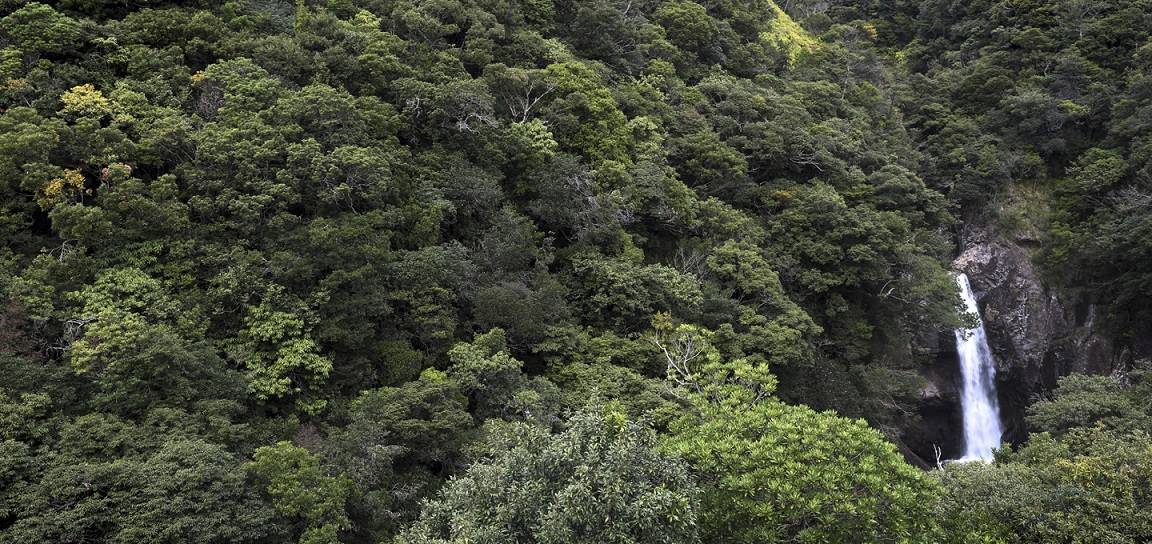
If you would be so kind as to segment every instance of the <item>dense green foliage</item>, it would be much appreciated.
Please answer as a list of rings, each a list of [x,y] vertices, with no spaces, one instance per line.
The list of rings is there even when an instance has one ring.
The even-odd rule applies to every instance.
[[[993,467],[951,467],[935,480],[904,463],[889,439],[916,419],[923,337],[963,322],[946,262],[957,217],[987,216],[1043,244],[1042,259],[1052,277],[1109,307],[1109,324],[1132,340],[1149,332],[1152,130],[1152,6],[1144,0],[1032,2],[685,0],[311,0],[161,1],[0,1],[0,469],[0,542],[934,542],[949,534],[1048,542],[1106,535],[1116,543],[1148,538],[1148,395],[1138,372],[1119,381],[1073,377],[1029,414],[1040,435]],[[1028,489],[1032,503],[1001,485]]]
[[[1077,0],[1031,1],[1006,0],[897,2],[850,0],[828,12],[838,20],[868,21],[884,47],[897,50],[909,75],[900,103],[906,125],[925,153],[918,171],[928,185],[964,204],[967,216],[988,216],[1024,240],[1042,244],[1043,261],[1054,280],[1109,309],[1104,316],[1115,331],[1138,342],[1152,334],[1146,300],[1152,293],[1148,275],[1152,218],[1149,191],[1152,155],[1152,4],[1146,0]]]
[[[1029,420],[1038,432],[1016,452],[1000,451],[993,465],[974,464],[952,465],[938,475],[948,491],[940,505],[940,519],[949,520],[948,531],[954,542],[986,542],[1124,543],[1145,541],[1152,532],[1152,418],[1152,386],[1144,371],[1134,372],[1133,383],[1119,384],[1114,378],[1072,376],[1062,379],[1052,399],[1040,401],[1030,408]]]
[[[690,393],[694,409],[673,424],[667,446],[698,473],[703,490],[700,526],[704,542],[930,542],[937,528],[931,509],[937,490],[919,470],[905,463],[894,446],[860,420],[846,420],[828,412],[818,413],[804,406],[789,406],[770,396],[775,385],[775,378],[742,360],[725,362],[695,329],[680,327],[676,344],[698,343],[701,356],[691,363],[679,364],[670,372]]]
[[[556,436],[535,425],[515,423],[492,432],[493,459],[475,462],[462,477],[452,480],[443,490],[440,497],[426,504],[419,521],[398,540],[410,544],[533,542],[542,543],[699,543],[695,519],[697,490],[687,471],[677,460],[655,451],[656,435],[652,430],[627,421],[622,413],[585,411],[572,416],[568,429]]]

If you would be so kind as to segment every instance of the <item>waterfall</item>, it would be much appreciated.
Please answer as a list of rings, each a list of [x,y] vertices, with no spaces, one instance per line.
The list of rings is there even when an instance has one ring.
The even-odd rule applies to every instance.
[[[999,447],[1002,433],[995,384],[995,362],[987,342],[983,323],[967,276],[961,272],[956,280],[968,311],[976,315],[978,320],[976,327],[971,329],[959,329],[955,331],[956,344],[963,383],[961,398],[963,416],[964,454],[960,461],[984,460],[991,461],[993,449]]]

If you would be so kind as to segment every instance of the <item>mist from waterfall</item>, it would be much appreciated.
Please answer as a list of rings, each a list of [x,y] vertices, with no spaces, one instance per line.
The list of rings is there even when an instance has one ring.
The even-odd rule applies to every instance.
[[[963,381],[961,396],[964,438],[964,454],[960,461],[991,460],[993,450],[999,447],[1002,433],[995,383],[995,362],[987,342],[983,324],[967,275],[960,273],[956,280],[968,311],[978,317],[977,327],[970,329],[956,329],[955,335],[961,373]]]

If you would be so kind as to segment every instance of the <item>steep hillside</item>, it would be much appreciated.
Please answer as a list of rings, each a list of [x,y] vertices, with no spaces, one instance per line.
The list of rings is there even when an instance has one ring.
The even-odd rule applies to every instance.
[[[1119,346],[1136,345],[1144,330],[1145,135],[1149,10],[1137,0],[1071,14],[1037,3],[775,3],[770,0],[310,0],[162,1],[67,0],[0,3],[0,463],[0,542],[485,542],[958,542],[1010,533],[962,501],[1002,474],[968,469],[928,474],[905,461],[931,465],[933,441],[902,442],[923,424],[924,390],[954,328],[967,324],[950,270],[962,225],[1018,224],[1050,280],[1103,310]],[[1093,452],[1033,444],[1004,466],[1039,458],[1117,473],[1138,455],[1097,462]],[[1118,430],[1140,430],[1138,371],[1115,393],[1108,384],[1068,382],[1074,400],[1081,386],[1109,391]],[[990,213],[1026,182],[1044,195],[1052,215]],[[1067,432],[1059,399],[1041,407],[1035,429]],[[1021,482],[1056,481],[1016,469]],[[1026,401],[1018,399],[1013,417],[1024,425]],[[1139,452],[1147,437],[1112,449]],[[1140,513],[1146,496],[1124,503]]]

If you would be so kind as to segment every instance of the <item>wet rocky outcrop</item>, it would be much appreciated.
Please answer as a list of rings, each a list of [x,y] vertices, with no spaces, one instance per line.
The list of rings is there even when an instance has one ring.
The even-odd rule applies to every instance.
[[[1031,251],[1036,245],[1034,240],[1005,238],[986,226],[968,225],[959,234],[959,256],[953,261],[953,268],[967,274],[979,305],[989,343],[997,363],[997,388],[1006,441],[1017,443],[1026,438],[1025,409],[1035,396],[1054,389],[1058,378],[1073,372],[1107,374],[1126,365],[1130,355],[1097,327],[1097,306],[1064,295],[1049,287],[1033,262]],[[944,458],[956,458],[963,449],[961,441],[960,379],[953,333],[946,331],[924,343],[932,362],[921,371],[926,383],[920,393],[919,420],[915,426],[905,430],[903,441],[922,459],[934,463],[934,445],[942,450]]]
[[[1025,409],[1034,396],[1054,388],[1058,378],[1073,372],[1107,374],[1121,366],[1126,353],[1096,327],[1097,307],[1086,302],[1067,298],[1048,286],[1033,263],[1028,240],[1006,240],[986,227],[968,226],[961,234],[961,253],[952,264],[954,268],[967,274],[980,307],[989,343],[997,362],[997,384],[1006,440],[1017,442],[1024,438],[1026,431],[1023,419]]]

